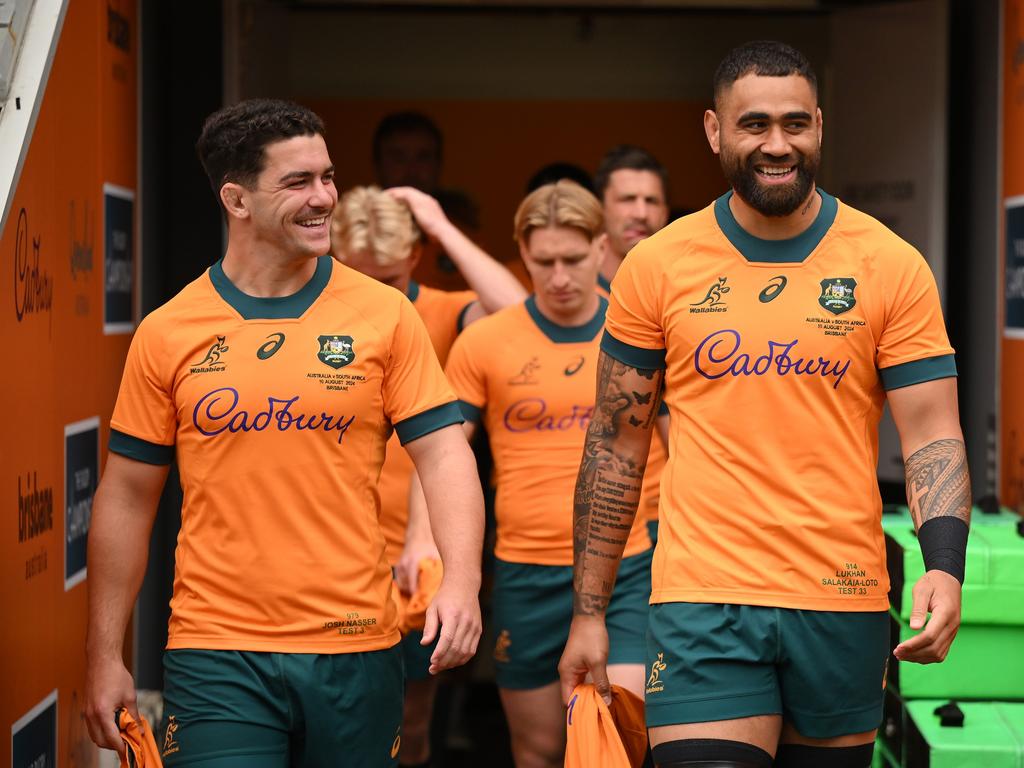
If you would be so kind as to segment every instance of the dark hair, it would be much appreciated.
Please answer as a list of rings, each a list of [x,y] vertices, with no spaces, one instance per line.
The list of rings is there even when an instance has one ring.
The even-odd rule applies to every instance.
[[[749,42],[735,48],[722,60],[715,72],[713,83],[713,93],[716,107],[724,90],[741,77],[751,74],[767,77],[784,77],[792,75],[799,75],[807,80],[816,96],[817,93],[817,78],[813,68],[804,55],[794,48],[782,42],[761,40]]]
[[[589,172],[576,164],[564,162],[554,162],[544,166],[534,173],[527,183],[526,195],[544,185],[554,183],[563,179],[574,181],[588,191],[593,193],[592,181]]]
[[[305,107],[286,101],[270,99],[251,99],[217,110],[206,119],[196,146],[197,153],[216,197],[220,200],[220,189],[226,183],[235,183],[252,188],[264,167],[265,149],[267,145],[298,136],[326,135],[324,125],[320,117]]]
[[[656,174],[660,177],[663,193],[667,202],[669,195],[669,179],[667,169],[649,152],[639,147],[632,145],[622,144],[614,147],[607,152],[602,159],[594,176],[593,187],[596,195],[603,203],[605,193],[610,182],[611,176],[615,171],[624,169],[642,171],[648,171]]]
[[[430,135],[436,143],[438,158],[442,156],[443,137],[437,125],[428,117],[422,113],[410,111],[387,114],[376,127],[373,137],[372,149],[374,162],[379,162],[382,143],[391,136],[404,133],[420,133]]]

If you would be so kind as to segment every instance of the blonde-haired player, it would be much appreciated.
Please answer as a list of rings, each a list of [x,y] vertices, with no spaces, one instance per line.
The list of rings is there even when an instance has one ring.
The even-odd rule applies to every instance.
[[[570,503],[575,474],[593,408],[597,357],[607,301],[596,293],[600,251],[593,245],[603,228],[602,208],[594,196],[573,182],[564,180],[540,187],[524,199],[515,215],[515,238],[536,292],[525,301],[479,321],[455,341],[446,371],[463,407],[469,433],[481,424],[487,429],[497,473],[497,533],[493,612],[497,640],[494,652],[497,681],[509,725],[515,762],[521,768],[561,766],[565,744],[564,708],[559,693],[557,663],[571,624],[573,537]],[[644,522],[638,519],[627,534],[626,555],[608,616],[613,635],[609,670],[614,681],[642,695],[647,607],[650,585],[651,544]]]
[[[515,277],[451,224],[434,198],[409,186],[383,191],[376,187],[359,186],[347,191],[336,206],[332,220],[332,254],[349,266],[399,290],[409,298],[426,326],[438,359],[443,365],[457,335],[466,325],[492,311],[523,300],[527,293]],[[398,588],[408,595],[416,591],[419,562],[438,557],[426,514],[409,514],[408,498],[414,465],[392,437],[380,479],[381,524],[385,537],[388,560],[394,569]],[[402,765],[426,765],[430,755],[429,730],[437,679],[428,673],[432,644],[422,645],[423,632],[412,631],[403,640],[407,683],[403,721]],[[422,233],[438,243],[455,262],[473,291],[443,291],[418,284],[411,278],[422,251]]]

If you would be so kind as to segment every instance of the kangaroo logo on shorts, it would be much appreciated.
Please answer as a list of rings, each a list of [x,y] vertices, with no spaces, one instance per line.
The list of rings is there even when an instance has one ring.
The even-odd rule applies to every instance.
[[[656,660],[651,665],[651,672],[647,681],[646,690],[646,694],[658,693],[664,691],[664,682],[660,680],[660,673],[667,668],[667,664],[664,660],[664,653],[660,651]]]
[[[855,306],[856,300],[854,293],[857,284],[854,278],[829,278],[820,281],[822,292],[817,301],[823,308],[836,315],[847,312]]]
[[[178,752],[180,748],[175,738],[175,735],[179,728],[179,726],[174,715],[169,715],[168,722],[166,728],[162,756],[166,757],[174,753]]]
[[[343,335],[320,335],[318,339],[319,345],[318,358],[327,365],[335,369],[339,369],[351,363],[355,358],[352,337]]]
[[[508,629],[503,629],[497,639],[493,655],[494,660],[504,663],[509,663],[508,649],[511,644],[510,635]]]

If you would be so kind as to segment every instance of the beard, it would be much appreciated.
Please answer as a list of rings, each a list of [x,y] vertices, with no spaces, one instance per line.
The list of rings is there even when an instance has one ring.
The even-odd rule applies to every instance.
[[[767,156],[758,150],[750,154],[745,160],[732,152],[723,144],[720,153],[720,160],[724,175],[738,196],[765,217],[782,217],[792,214],[806,200],[812,189],[820,161],[820,148],[815,148],[814,154],[806,155],[794,149],[789,156],[779,158]],[[796,178],[786,185],[765,185],[760,182],[756,166],[765,164],[784,165],[795,164]]]

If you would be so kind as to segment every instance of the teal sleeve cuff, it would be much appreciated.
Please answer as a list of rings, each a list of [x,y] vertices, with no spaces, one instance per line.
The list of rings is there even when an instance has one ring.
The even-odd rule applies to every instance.
[[[957,376],[957,372],[954,355],[948,354],[909,362],[881,369],[879,371],[884,389],[888,391],[929,381]]]
[[[457,402],[453,401],[424,411],[395,424],[394,428],[402,445],[445,427],[463,422],[461,411]]]
[[[155,465],[169,465],[173,462],[175,455],[175,446],[156,444],[127,434],[111,428],[109,444],[110,451],[134,460]]]
[[[467,422],[479,423],[481,420],[482,410],[481,408],[463,400],[459,400],[458,403],[464,420]]]
[[[466,324],[465,322],[466,316],[469,310],[475,302],[469,302],[461,309],[457,317],[457,332],[460,333],[464,330]]]
[[[659,406],[658,415],[660,417],[669,415],[669,408],[663,399]]]
[[[648,349],[634,346],[618,340],[605,329],[601,341],[600,346],[603,351],[615,359],[639,370],[657,370],[665,368],[666,349]]]

